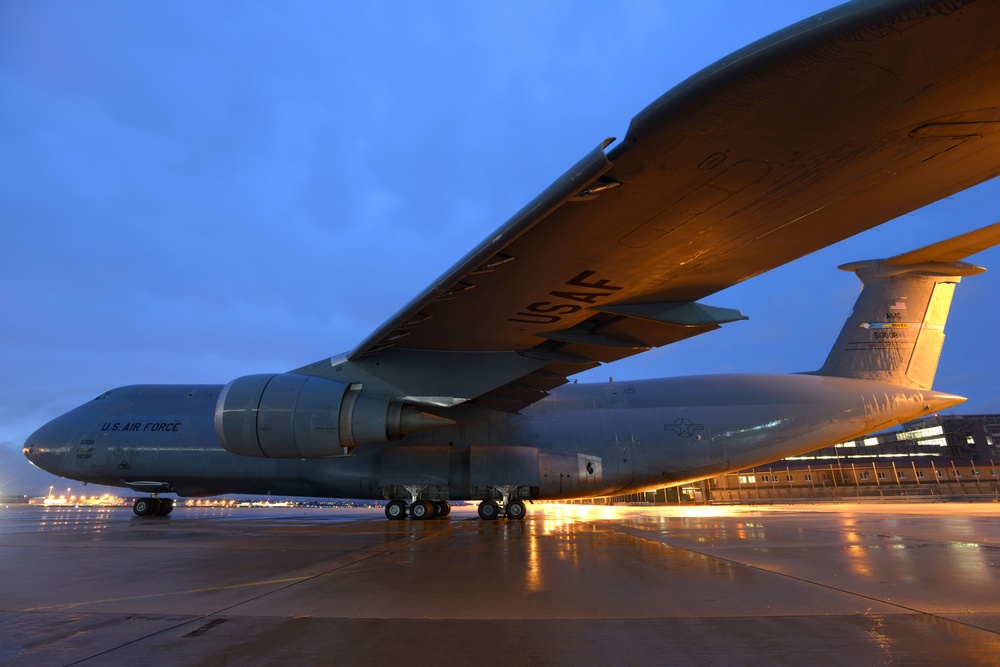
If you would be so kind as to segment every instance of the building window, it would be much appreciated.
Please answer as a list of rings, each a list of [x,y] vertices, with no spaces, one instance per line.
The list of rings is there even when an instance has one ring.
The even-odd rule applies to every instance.
[[[943,476],[943,471],[941,470],[936,470],[936,475],[938,478],[942,478]]]
[[[753,475],[746,476],[742,475],[739,478],[739,484],[756,484],[756,477]]]
[[[790,474],[786,475],[786,481],[789,482],[793,482],[794,480],[794,476]]]
[[[897,471],[897,475],[899,479],[905,479],[906,477],[905,471]]]
[[[812,481],[812,477],[811,473],[806,473],[804,477],[805,479],[805,481]]]
[[[869,476],[867,471],[863,471],[859,473],[859,478],[862,480],[868,480]]]
[[[881,480],[887,479],[886,473],[883,471],[879,471],[878,474],[878,478]]]
[[[918,479],[923,479],[924,477],[924,472],[922,471],[918,471],[917,470],[916,475]]]
[[[954,472],[955,477],[957,478],[961,477],[961,471],[955,469]]]
[[[828,473],[823,473],[822,475],[822,479],[825,481],[829,481],[830,479],[830,474]]]
[[[994,468],[992,469],[991,470],[991,476],[996,477],[1000,476],[1000,474],[998,474],[998,469]]]
[[[979,477],[980,475],[980,471],[977,469],[973,469],[972,468],[971,473],[974,477]]]

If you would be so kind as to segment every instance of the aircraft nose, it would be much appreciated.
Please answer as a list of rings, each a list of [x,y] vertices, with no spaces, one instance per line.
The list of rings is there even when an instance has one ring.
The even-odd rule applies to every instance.
[[[66,443],[58,443],[52,440],[53,430],[53,423],[49,422],[28,436],[23,445],[23,453],[30,463],[41,469],[54,474],[59,474],[61,463],[66,451]]]

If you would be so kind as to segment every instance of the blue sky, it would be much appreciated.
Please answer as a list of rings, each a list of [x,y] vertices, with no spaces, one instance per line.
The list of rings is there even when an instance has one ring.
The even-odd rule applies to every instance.
[[[9,2],[0,4],[0,239],[5,252],[0,267],[0,362],[0,493],[41,492],[56,479],[32,469],[19,452],[24,438],[40,424],[110,388],[135,383],[223,383],[243,374],[287,370],[351,348],[603,138],[624,135],[630,118],[668,89],[728,52],[836,3],[813,0],[759,3],[707,1],[703,2],[386,3],[85,3]],[[834,268],[842,262],[890,255],[993,222],[1000,183],[990,182],[705,300],[712,305],[741,308],[752,320],[589,372],[580,381],[738,371],[795,372],[820,366],[859,290],[857,278]],[[962,412],[1000,411],[1000,395],[991,342],[1000,290],[1000,251],[987,251],[973,260],[995,271],[966,281],[957,292],[936,387],[970,397]]]

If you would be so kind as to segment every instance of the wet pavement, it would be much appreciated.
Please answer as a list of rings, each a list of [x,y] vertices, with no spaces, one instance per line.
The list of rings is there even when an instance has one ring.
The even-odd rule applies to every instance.
[[[0,665],[227,665],[403,663],[447,665],[762,665],[1000,665],[1000,504],[946,504],[859,504],[763,507],[645,508],[533,505],[524,522],[480,522],[473,506],[456,508],[447,521],[387,521],[380,510],[316,509],[176,509],[170,517],[135,518],[130,509],[0,508]]]

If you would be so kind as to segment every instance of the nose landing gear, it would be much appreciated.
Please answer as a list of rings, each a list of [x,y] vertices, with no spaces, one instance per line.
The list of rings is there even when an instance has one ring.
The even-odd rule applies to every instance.
[[[165,516],[170,514],[174,507],[174,501],[170,498],[148,497],[136,499],[133,504],[133,511],[135,515],[144,517],[147,516]]]

